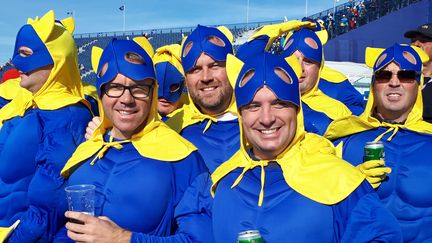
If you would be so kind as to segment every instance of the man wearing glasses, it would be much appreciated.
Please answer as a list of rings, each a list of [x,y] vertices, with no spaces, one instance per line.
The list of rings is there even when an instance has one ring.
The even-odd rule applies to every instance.
[[[399,222],[405,242],[426,242],[432,240],[432,194],[432,166],[428,154],[432,147],[432,125],[422,120],[422,101],[421,97],[422,65],[428,58],[426,54],[417,47],[396,44],[384,50],[368,48],[366,52],[366,64],[372,68],[374,72],[370,88],[371,94],[367,103],[364,113],[357,117],[352,116],[335,121],[331,123],[325,135],[342,149],[342,158],[356,166],[368,176],[368,180],[376,190],[384,205],[392,212]],[[363,157],[365,144],[372,141],[381,141],[384,146],[384,159],[364,161]]]
[[[432,72],[432,23],[428,23],[420,26],[415,30],[408,31],[403,35],[407,38],[411,39],[411,44],[420,48],[429,56],[429,61],[424,64],[423,70],[424,80],[424,84],[422,89],[423,101],[423,118],[425,121],[432,122],[432,86],[431,82]]]

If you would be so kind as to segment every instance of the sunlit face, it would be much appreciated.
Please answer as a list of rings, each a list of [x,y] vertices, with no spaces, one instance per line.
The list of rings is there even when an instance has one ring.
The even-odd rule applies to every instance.
[[[301,52],[297,50],[293,53],[297,58],[302,68],[302,74],[299,80],[299,87],[301,94],[303,94],[307,92],[313,88],[318,80],[319,74],[320,64],[306,58]]]
[[[274,159],[290,144],[296,133],[297,119],[297,111],[296,106],[289,102],[279,100],[271,90],[265,86],[259,90],[258,90],[251,103],[241,108],[242,126],[245,137],[252,146],[252,150],[255,156],[260,159]]]
[[[204,53],[202,53],[198,59],[195,66],[191,70],[186,73],[186,78],[185,80],[187,88],[193,102],[203,113],[211,115],[220,113],[227,109],[231,100],[233,90],[229,82],[226,71],[225,62],[217,61],[211,57]]]
[[[39,68],[27,73],[24,73],[20,72],[20,77],[21,79],[20,86],[28,90],[34,94],[38,91],[39,91],[43,84],[47,81],[53,67],[53,65],[49,65]],[[31,49],[27,47],[20,47],[19,50],[19,55],[20,55],[24,57],[31,56],[33,53],[32,49]]]
[[[174,111],[179,108],[182,104],[181,100],[179,98],[179,100],[175,102],[171,102],[164,98],[158,98],[158,113],[162,116],[166,116]]]
[[[135,134],[141,131],[145,126],[150,113],[152,98],[152,88],[150,88],[148,98],[134,98],[129,90],[125,90],[121,96],[117,98],[110,97],[105,93],[102,94],[102,104],[105,116],[113,123],[112,133],[115,138],[122,139],[129,139]],[[143,85],[148,88],[149,85],[153,85],[154,80],[149,79],[139,82],[137,82],[121,74],[118,74],[115,79],[103,86],[104,93],[108,85],[122,85],[126,86]]]
[[[416,35],[415,37],[411,39],[411,44],[420,48],[428,55],[430,59],[427,63],[426,65],[430,65],[431,62],[432,64],[432,39],[430,38],[428,38],[422,35]],[[424,67],[423,72],[426,76],[430,76],[432,71],[432,70],[425,68]]]
[[[402,122],[406,120],[414,105],[417,97],[418,89],[418,84],[415,79],[407,80],[401,80],[397,77],[397,73],[400,69],[396,63],[392,62],[383,69],[384,70],[391,71],[393,74],[390,80],[380,80],[376,79],[373,84],[373,94],[377,112],[385,119],[397,122]]]

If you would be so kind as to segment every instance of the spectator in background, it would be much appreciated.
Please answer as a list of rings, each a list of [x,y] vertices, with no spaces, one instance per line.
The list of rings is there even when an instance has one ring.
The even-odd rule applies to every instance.
[[[348,30],[349,26],[348,19],[345,14],[343,14],[341,19],[340,20],[341,33],[346,33]]]
[[[84,94],[78,68],[76,46],[72,35],[74,28],[74,22],[72,17],[59,21],[55,20],[54,11],[50,11],[41,18],[29,19],[27,24],[22,27],[17,34],[12,62],[20,72],[21,79],[20,84],[28,92],[21,92],[9,103],[0,110],[0,120],[3,125],[0,131],[0,211],[0,227],[10,227],[17,219],[21,221],[8,240],[8,242],[50,242],[56,232],[65,220],[64,216],[46,195],[56,198],[58,202],[65,202],[64,194],[57,194],[53,192],[57,185],[49,184],[51,178],[58,178],[59,172],[78,145],[84,141],[84,134],[86,126],[91,117],[89,105],[84,98]]]
[[[432,122],[432,23],[427,23],[420,26],[415,30],[408,31],[403,35],[411,40],[411,44],[420,48],[428,55],[429,61],[425,63],[422,70],[424,77],[424,83],[422,88],[423,106],[423,118],[425,121]]]

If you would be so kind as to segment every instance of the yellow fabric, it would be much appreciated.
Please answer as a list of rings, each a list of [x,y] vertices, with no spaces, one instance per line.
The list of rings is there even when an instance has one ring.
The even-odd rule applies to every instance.
[[[327,116],[333,120],[339,119],[345,117],[350,116],[352,113],[343,103],[324,94],[318,87],[319,83],[319,76],[317,81],[312,89],[301,95],[301,101],[308,105],[312,109],[316,111],[325,113]],[[321,74],[324,64],[324,60],[321,64],[319,73]]]
[[[370,95],[364,112],[359,117],[353,116],[346,117],[332,122],[326,130],[325,137],[331,140],[380,127],[388,127],[387,131],[376,138],[375,141],[379,140],[386,134],[391,132],[392,134],[388,139],[389,142],[400,128],[422,133],[432,134],[432,124],[423,121],[423,108],[421,87],[423,83],[423,76],[422,74],[420,84],[417,91],[417,97],[413,107],[404,124],[392,124],[384,122],[380,122],[379,120],[372,116],[375,109],[375,105],[373,91],[373,85],[371,82],[370,91]],[[375,61],[373,59],[378,57],[382,51],[369,48],[366,52],[366,63],[374,65]]]
[[[183,68],[181,64],[180,51],[181,53],[181,46],[178,44],[173,44],[169,45],[166,45],[161,47],[156,50],[156,52],[153,57],[153,61],[154,65],[155,65],[162,62],[168,62],[172,65],[184,76],[184,73]]]
[[[30,96],[31,94],[31,93],[25,89],[22,88],[19,83],[20,83],[21,78],[17,78],[15,79],[10,79],[0,84],[0,97],[2,97],[7,100],[11,100],[15,98],[19,93],[21,90],[25,90],[22,92],[27,92]]]
[[[82,102],[87,105],[87,103],[84,98],[84,94],[77,63],[77,51],[74,40],[71,35],[62,25],[54,23],[54,12],[51,10],[39,20],[31,23],[36,32],[44,42],[54,62],[51,72],[47,80],[39,90],[35,94],[31,95],[21,94],[19,99],[14,99],[0,111],[0,123],[17,116],[22,116],[28,108],[36,107],[45,110],[55,110],[75,103]]]
[[[314,23],[307,21],[303,22],[299,20],[292,20],[290,21],[277,24],[267,25],[257,29],[255,33],[250,37],[249,41],[254,39],[259,36],[265,35],[269,37],[269,40],[265,48],[265,50],[269,50],[269,49],[275,40],[277,38],[283,34],[288,34],[289,32],[290,31],[297,30],[304,27],[310,27],[312,28],[316,26],[315,23]]]
[[[334,83],[340,83],[348,79],[344,74],[340,73],[340,72],[330,68],[330,67],[324,65],[323,69],[322,69],[320,74],[320,78],[324,79],[329,82]]]
[[[8,227],[0,227],[0,242],[5,242],[10,235],[13,231],[18,225],[20,222],[20,220],[17,220],[12,226]]]
[[[331,205],[340,202],[358,187],[365,177],[354,167],[339,158],[335,156],[335,151],[333,146],[330,141],[316,134],[307,133],[304,131],[303,114],[300,106],[297,116],[297,124],[295,136],[288,147],[272,161],[278,163],[282,169],[285,180],[289,186],[299,193],[306,197],[318,202]],[[243,133],[242,120],[239,115],[241,145],[240,150],[236,153],[227,161],[218,167],[211,175],[213,183],[211,190],[213,196],[219,181],[236,168],[243,168],[243,171],[232,186],[233,189],[241,180],[244,174],[249,170],[257,166],[262,167],[261,178],[261,190],[259,196],[258,205],[261,206],[264,198],[265,167],[271,161],[267,160],[253,161],[247,153],[251,147],[248,143]],[[240,62],[232,62],[227,58],[227,68],[239,69],[233,66],[240,65]],[[234,76],[228,76],[232,78],[238,79]]]
[[[91,162],[92,164],[96,163],[98,159],[102,158],[108,148],[113,147],[117,149],[121,149],[121,144],[127,142],[131,142],[132,144],[143,157],[164,161],[174,162],[183,159],[197,149],[194,145],[180,136],[159,119],[157,111],[157,92],[158,88],[156,82],[152,91],[152,99],[150,111],[146,125],[143,130],[133,136],[128,140],[117,142],[113,142],[111,137],[109,142],[104,142],[103,137],[106,132],[112,127],[112,123],[105,117],[100,100],[98,99],[101,123],[95,130],[90,139],[80,145],[61,171],[61,176],[68,177],[72,173],[74,169],[90,157],[95,155],[95,157]]]
[[[84,82],[83,81],[83,86],[84,94],[88,95],[94,98],[95,99],[99,98],[98,97],[96,88],[92,85],[88,83]]]

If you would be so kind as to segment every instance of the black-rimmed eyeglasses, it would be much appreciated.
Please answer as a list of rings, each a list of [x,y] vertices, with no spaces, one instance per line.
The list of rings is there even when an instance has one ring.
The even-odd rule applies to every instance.
[[[379,70],[374,73],[374,79],[378,82],[385,83],[390,81],[393,75],[396,75],[400,82],[405,83],[410,83],[415,82],[416,78],[420,76],[420,73],[413,70],[400,70],[395,73],[391,71],[387,70]]]
[[[139,99],[143,99],[148,98],[153,87],[153,84],[143,84],[127,86],[120,84],[114,83],[110,83],[106,85],[105,85],[103,89],[104,89],[104,93],[109,97],[114,98],[118,98],[122,96],[124,94],[125,90],[129,90],[130,93],[134,98]]]

